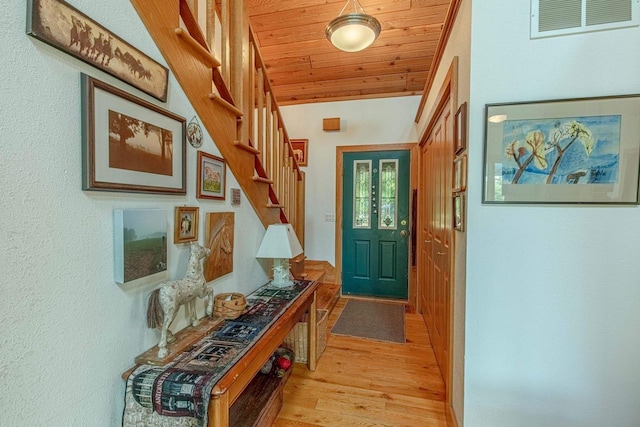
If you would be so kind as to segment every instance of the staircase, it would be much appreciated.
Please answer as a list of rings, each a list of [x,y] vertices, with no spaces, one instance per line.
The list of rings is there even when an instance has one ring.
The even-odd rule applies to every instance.
[[[198,2],[193,0],[130,0],[205,127],[223,156],[264,226],[275,223],[291,223],[304,247],[304,173],[299,169],[277,104],[273,95],[264,65],[250,27],[243,0],[199,0],[206,3],[206,8],[196,6]],[[212,47],[217,45],[221,46],[221,57],[217,56]],[[196,8],[207,12],[198,14]]]

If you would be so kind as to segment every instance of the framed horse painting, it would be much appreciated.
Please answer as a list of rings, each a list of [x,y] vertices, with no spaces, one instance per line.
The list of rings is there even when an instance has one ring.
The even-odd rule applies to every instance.
[[[298,165],[302,167],[308,165],[308,139],[291,139],[290,142],[292,149],[293,153],[293,157],[294,157]]]
[[[131,45],[110,31],[64,1],[60,0],[28,0],[28,13],[27,34],[56,48],[129,84],[161,101],[166,102],[168,85],[168,69]]]

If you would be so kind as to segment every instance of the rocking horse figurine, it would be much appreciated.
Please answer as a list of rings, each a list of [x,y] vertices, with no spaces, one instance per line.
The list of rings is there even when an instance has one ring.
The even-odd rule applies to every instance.
[[[210,249],[203,247],[192,241],[190,257],[184,279],[165,282],[165,284],[151,293],[148,304],[147,317],[147,324],[149,328],[161,328],[161,335],[158,347],[158,358],[167,357],[167,335],[171,333],[168,329],[175,317],[180,306],[186,303],[189,310],[191,325],[196,326],[199,322],[196,315],[195,304],[196,297],[206,298],[206,315],[212,315],[213,300],[212,289],[206,286],[202,266],[202,259],[210,254]]]

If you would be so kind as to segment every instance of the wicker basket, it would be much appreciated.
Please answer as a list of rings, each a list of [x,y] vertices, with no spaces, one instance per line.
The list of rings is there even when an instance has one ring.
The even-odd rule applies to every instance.
[[[246,300],[243,294],[239,293],[221,293],[223,294],[216,295],[214,299],[214,305],[213,312],[214,316],[219,318],[234,319],[242,315],[246,307]]]
[[[295,352],[295,363],[307,363],[307,354],[308,344],[307,340],[308,332],[308,322],[307,315],[305,315],[302,320],[295,325],[293,329],[285,339],[284,344]],[[327,344],[327,336],[328,310],[320,309],[317,312],[317,358],[319,358],[325,349]]]

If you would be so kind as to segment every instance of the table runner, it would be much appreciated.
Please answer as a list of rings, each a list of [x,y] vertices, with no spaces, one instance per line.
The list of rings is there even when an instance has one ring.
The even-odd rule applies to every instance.
[[[202,426],[206,424],[207,412],[211,391],[217,382],[251,347],[304,291],[313,282],[295,280],[293,286],[286,288],[276,288],[268,284],[263,286],[250,295],[246,297],[248,310],[245,314],[235,319],[222,321],[214,330],[194,344],[191,348],[179,355],[171,362],[164,366],[142,365],[136,368],[127,379],[125,398],[125,406],[122,425],[126,427],[135,426]]]

